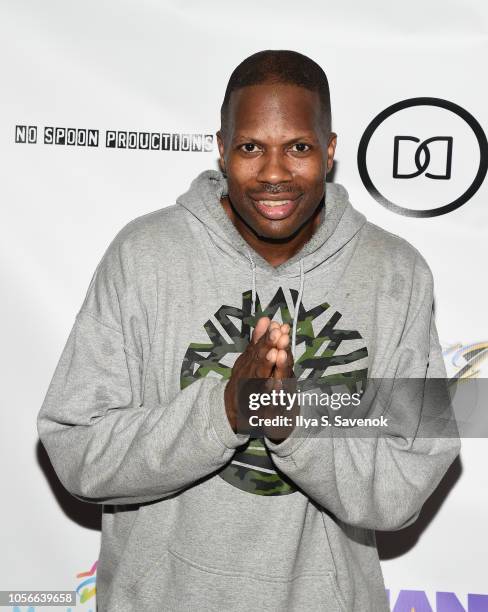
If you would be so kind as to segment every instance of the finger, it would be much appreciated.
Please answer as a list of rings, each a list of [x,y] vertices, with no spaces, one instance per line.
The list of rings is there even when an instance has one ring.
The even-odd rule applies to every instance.
[[[252,344],[256,344],[259,340],[265,333],[267,331],[271,321],[268,317],[261,317],[257,322],[252,335]]]
[[[277,349],[277,352],[275,362],[275,366],[273,370],[273,379],[281,384],[281,380],[287,376],[285,371],[286,367],[286,351]]]
[[[275,360],[276,369],[280,369],[283,370],[287,365],[287,351],[283,349],[279,349],[278,348],[277,353]]]
[[[287,364],[289,368],[293,368],[294,364],[294,357],[293,355],[290,347],[289,347],[285,350],[287,350]]]
[[[271,329],[271,327],[268,332],[269,336],[269,342],[275,347],[277,343],[281,337],[281,333],[279,329],[280,328],[275,328]]]
[[[284,350],[280,349],[277,354],[276,359],[276,363],[273,375],[276,378],[285,379],[294,377],[293,368],[293,357],[289,349]]]
[[[281,325],[281,330],[283,334],[287,334],[289,333],[291,328],[289,324],[286,323]]]
[[[256,347],[259,353],[260,358],[264,358],[268,350],[276,346],[276,344],[281,335],[280,329],[276,327],[271,328],[271,324],[267,329],[266,333],[261,336],[256,344]]]
[[[255,355],[254,359],[259,360],[265,360],[269,350],[275,347],[282,336],[280,324],[272,321],[271,322],[265,334],[260,337],[253,350],[255,351]]]
[[[279,350],[275,348],[271,348],[268,352],[265,357],[267,361],[269,361],[274,365],[276,362]]]
[[[288,334],[286,333],[282,333],[275,346],[279,349],[285,349],[289,346],[290,342],[290,338]]]
[[[265,358],[260,360],[257,365],[256,370],[256,376],[259,378],[271,378],[272,374],[275,364],[278,351],[276,348],[271,348],[266,355]]]

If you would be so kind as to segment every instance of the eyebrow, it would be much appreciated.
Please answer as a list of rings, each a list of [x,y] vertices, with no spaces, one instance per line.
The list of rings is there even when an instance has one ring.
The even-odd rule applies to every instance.
[[[317,141],[318,139],[311,133],[306,133],[301,135],[300,135],[289,140],[283,143],[284,145],[288,145],[300,140],[310,140]],[[261,145],[265,144],[255,137],[243,135],[238,135],[231,140],[233,144],[241,140],[244,142],[252,142]]]

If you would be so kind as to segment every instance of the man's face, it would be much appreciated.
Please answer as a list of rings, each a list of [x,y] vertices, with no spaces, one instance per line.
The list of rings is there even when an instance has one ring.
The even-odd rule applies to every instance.
[[[260,238],[286,239],[293,235],[312,217],[324,195],[326,174],[332,167],[336,143],[336,134],[330,132],[321,109],[320,99],[317,93],[298,86],[285,84],[260,84],[242,88],[232,93],[229,108],[227,133],[217,132],[221,167],[227,174],[230,201],[238,214]]]

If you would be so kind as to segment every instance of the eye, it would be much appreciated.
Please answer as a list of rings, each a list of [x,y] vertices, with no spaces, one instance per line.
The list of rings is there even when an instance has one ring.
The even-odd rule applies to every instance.
[[[239,149],[247,153],[253,153],[258,151],[259,150],[255,144],[250,142],[249,142],[241,145],[240,145]]]
[[[292,146],[293,147],[298,147],[298,150],[293,151],[295,152],[302,153],[307,152],[311,149],[310,145],[309,145],[305,143],[297,143]]]

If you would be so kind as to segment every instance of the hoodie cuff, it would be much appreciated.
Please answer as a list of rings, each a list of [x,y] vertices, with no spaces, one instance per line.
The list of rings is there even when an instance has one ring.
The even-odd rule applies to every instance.
[[[228,381],[224,380],[212,387],[209,394],[209,417],[210,423],[214,430],[218,438],[227,448],[234,449],[246,443],[249,439],[251,435],[235,433],[230,424],[226,413],[224,395],[225,388]]]
[[[266,437],[264,437],[264,441],[265,445],[271,453],[281,458],[290,457],[307,439],[311,434],[310,430],[306,435],[302,427],[296,427],[287,438],[280,443],[274,443]]]

